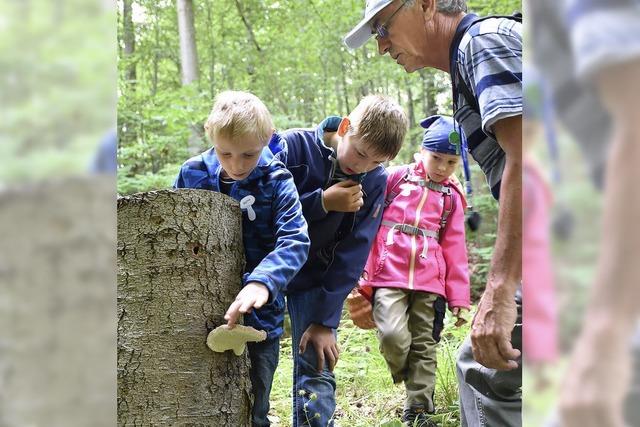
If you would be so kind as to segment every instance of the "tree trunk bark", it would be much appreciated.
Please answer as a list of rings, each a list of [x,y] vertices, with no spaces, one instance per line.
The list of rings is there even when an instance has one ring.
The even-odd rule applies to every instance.
[[[182,86],[186,86],[198,81],[199,77],[198,59],[195,35],[194,17],[192,0],[177,0],[178,29],[179,33],[180,49]],[[197,155],[202,149],[202,145],[198,130],[194,127],[197,125],[191,124],[190,127],[191,130],[188,142],[188,153],[191,155]]]
[[[208,0],[206,4],[207,10],[207,26],[209,29],[209,86],[211,99],[214,99],[216,94],[215,88],[216,84],[215,79],[215,55],[216,51],[215,38],[214,34],[216,33],[213,21],[212,14],[212,7],[211,0]]]
[[[153,60],[152,83],[151,96],[155,97],[157,92],[160,55],[161,46],[160,45],[160,20],[159,15],[158,8],[154,8],[154,33],[155,39]]]
[[[428,117],[432,115],[437,114],[438,111],[435,98],[436,92],[434,85],[434,75],[425,70],[420,70],[420,75],[422,79],[422,89],[423,107],[424,117]]]
[[[261,52],[263,50],[258,43],[254,32],[251,24],[246,16],[241,4],[238,0],[235,0],[235,4],[238,12],[245,27],[246,28],[248,37],[251,42],[256,48],[257,52]]]
[[[198,69],[198,60],[195,36],[194,17],[192,0],[177,0],[178,28],[179,32],[181,59],[181,73],[183,86],[190,84],[198,80],[199,76]]]
[[[345,110],[340,113],[346,116],[346,115],[350,114],[351,111],[349,103],[348,88],[347,82],[346,79],[346,70],[345,63],[341,61],[342,76],[341,74],[342,80],[342,85]]]
[[[238,358],[232,352],[214,353],[205,345],[209,328],[225,323],[223,316],[240,288],[244,260],[241,229],[241,216],[238,203],[222,194],[204,190],[164,190],[157,192],[142,193],[118,199],[118,418],[119,425],[150,425],[163,424],[233,426],[250,426],[251,391],[247,352]]]
[[[125,71],[125,78],[131,89],[134,90],[137,77],[136,74],[136,64],[131,60],[135,52],[135,35],[132,17],[132,0],[123,0],[123,34],[124,54],[124,58],[129,61]]]
[[[411,83],[410,79],[405,76],[404,80],[405,84],[406,92],[408,100],[407,99],[408,105],[407,109],[410,126],[414,126],[415,122],[415,114],[413,98],[413,94],[411,88]]]

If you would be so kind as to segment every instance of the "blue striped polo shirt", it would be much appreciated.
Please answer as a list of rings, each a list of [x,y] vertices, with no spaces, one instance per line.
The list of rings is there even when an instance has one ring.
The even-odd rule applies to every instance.
[[[466,34],[461,39],[458,50],[458,65],[460,76],[478,102],[479,114],[468,104],[462,93],[457,97],[458,109],[455,113],[455,118],[465,133],[472,156],[479,164],[486,176],[494,197],[498,200],[501,179],[505,164],[505,154],[495,139],[492,126],[501,119],[522,114],[522,24],[513,20],[504,18],[493,18],[484,20],[470,27]]]

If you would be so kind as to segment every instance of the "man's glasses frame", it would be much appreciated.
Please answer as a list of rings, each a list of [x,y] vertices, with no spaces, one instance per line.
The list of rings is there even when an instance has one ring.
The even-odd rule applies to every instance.
[[[389,30],[388,29],[392,20],[397,13],[407,4],[407,0],[403,0],[402,4],[390,15],[387,19],[384,24],[380,24],[376,23],[374,24],[374,28],[371,34],[375,34],[376,39],[384,39],[388,38],[389,34]]]

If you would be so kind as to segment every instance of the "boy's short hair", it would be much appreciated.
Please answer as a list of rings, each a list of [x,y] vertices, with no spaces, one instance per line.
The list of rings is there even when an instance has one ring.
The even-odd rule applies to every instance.
[[[223,91],[216,96],[212,110],[204,126],[207,135],[212,142],[218,137],[224,137],[233,140],[243,137],[250,136],[255,137],[266,144],[274,129],[272,118],[267,108],[261,100],[251,93],[239,91]]]
[[[400,149],[409,125],[407,116],[401,106],[390,98],[380,95],[370,95],[363,98],[349,116],[353,134],[358,137],[374,151],[379,155],[387,156],[391,159],[395,158]]]

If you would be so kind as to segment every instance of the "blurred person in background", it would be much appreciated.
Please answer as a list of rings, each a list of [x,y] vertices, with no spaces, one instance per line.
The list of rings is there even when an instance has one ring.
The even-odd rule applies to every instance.
[[[543,81],[535,70],[525,67],[523,78],[523,232],[523,298],[526,302],[523,313],[525,327],[523,331],[523,355],[526,367],[533,372],[536,391],[540,391],[548,386],[550,382],[546,369],[548,365],[556,361],[558,356],[557,311],[557,296],[555,291],[551,253],[550,212],[554,201],[553,190],[534,152],[535,146],[553,132],[552,125],[547,119],[545,108],[548,108]]]
[[[117,134],[115,128],[106,134],[100,142],[90,164],[89,171],[92,173],[97,174],[116,175],[117,169]]]
[[[584,317],[582,330],[575,343],[561,391],[559,421],[560,425],[572,427],[640,425],[639,398],[638,319],[640,295],[640,264],[636,261],[639,253],[640,229],[635,220],[640,209],[640,196],[637,186],[640,181],[640,136],[636,125],[640,122],[640,110],[637,101],[640,91],[640,6],[636,0],[553,1],[542,0],[530,3],[533,53],[538,67],[550,83],[559,120],[582,148],[596,186],[604,189],[602,233],[596,272]]]

